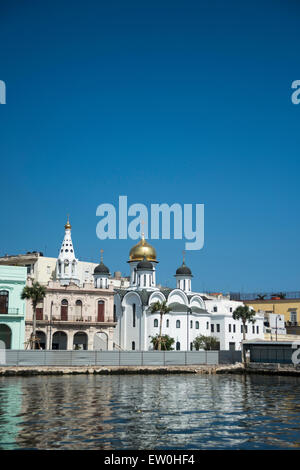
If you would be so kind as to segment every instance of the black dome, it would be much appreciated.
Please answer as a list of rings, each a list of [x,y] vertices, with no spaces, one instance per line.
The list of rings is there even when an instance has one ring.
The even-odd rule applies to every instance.
[[[182,266],[179,267],[176,271],[176,275],[187,275],[191,276],[192,274],[192,273],[189,267],[187,267],[183,262]]]
[[[109,268],[107,266],[106,267],[102,261],[94,270],[94,274],[107,274],[111,273],[109,272]]]
[[[137,265],[137,269],[140,270],[153,270],[153,266],[151,262],[149,261],[144,257],[143,261],[140,261]]]

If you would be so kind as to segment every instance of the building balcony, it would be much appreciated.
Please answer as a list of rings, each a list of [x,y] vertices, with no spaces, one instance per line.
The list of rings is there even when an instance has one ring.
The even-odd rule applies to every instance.
[[[100,321],[97,316],[87,316],[83,317],[75,315],[69,315],[65,318],[61,318],[60,316],[52,316],[52,318],[46,314],[41,318],[38,314],[36,319],[37,325],[47,324],[59,324],[78,325],[82,325],[86,326],[95,324],[100,325],[104,325],[115,326],[116,324],[111,317],[104,321]],[[26,320],[27,323],[32,323],[32,320]]]
[[[9,308],[4,311],[0,312],[0,315],[18,315],[19,313],[19,309],[17,308]]]

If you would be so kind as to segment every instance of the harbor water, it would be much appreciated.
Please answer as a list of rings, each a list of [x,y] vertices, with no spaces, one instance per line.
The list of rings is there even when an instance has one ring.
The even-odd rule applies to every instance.
[[[0,377],[0,449],[95,449],[100,450],[157,449],[296,449],[300,447],[300,378],[256,375],[181,375],[89,375],[6,377]]]

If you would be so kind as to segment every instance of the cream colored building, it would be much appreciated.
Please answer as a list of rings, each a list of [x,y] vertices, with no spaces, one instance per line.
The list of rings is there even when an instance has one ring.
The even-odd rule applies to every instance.
[[[63,286],[57,281],[50,281],[46,288],[46,296],[43,302],[37,306],[37,310],[36,333],[40,341],[40,346],[44,349],[63,349],[70,350],[77,349],[92,350],[96,349],[103,350],[113,350],[113,334],[115,325],[114,318],[114,289],[111,283],[108,288],[103,289],[95,288],[93,283],[87,283],[80,287],[75,284],[71,283],[67,286]],[[25,335],[26,340],[28,341],[32,332],[33,314],[32,306],[29,301],[27,305]]]
[[[78,349],[100,350],[113,349],[113,334],[116,323],[114,319],[114,288],[127,287],[129,283],[128,279],[121,276],[121,272],[115,272],[113,278],[101,259],[100,264],[80,261],[75,257],[75,252],[71,236],[71,226],[68,220],[65,226],[65,235],[59,251],[58,258],[44,257],[40,251],[17,255],[6,255],[0,259],[0,265],[23,266],[27,267],[27,285],[37,282],[46,287],[46,296],[43,302],[37,305],[36,334],[43,349],[63,349],[67,350]],[[33,312],[31,301],[26,301],[25,347],[28,345],[33,326]]]

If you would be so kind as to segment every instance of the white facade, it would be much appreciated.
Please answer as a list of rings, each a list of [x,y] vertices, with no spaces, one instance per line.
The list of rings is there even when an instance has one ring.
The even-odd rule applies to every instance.
[[[189,350],[194,349],[192,343],[198,335],[213,336],[219,340],[221,350],[227,350],[231,349],[240,350],[243,337],[242,322],[233,320],[232,314],[237,307],[244,304],[220,295],[216,296],[192,292],[191,282],[192,274],[184,263],[176,272],[176,285],[181,287],[172,289],[158,288],[153,282],[153,274],[155,270],[154,261],[152,271],[142,262],[130,260],[131,274],[130,279],[131,283],[128,289],[116,289],[114,310],[117,323],[114,334],[114,343],[116,348],[126,350],[152,350],[151,337],[159,334],[160,320],[160,313],[150,313],[150,305],[157,301],[161,302],[166,301],[172,308],[171,312],[163,316],[162,325],[162,335],[167,335],[175,340],[173,347],[177,350]],[[250,323],[246,325],[246,339],[264,339],[263,315],[256,314],[254,324]]]
[[[57,261],[56,270],[56,277],[59,281],[61,285],[68,285],[72,283],[79,285],[80,283],[78,275],[78,261],[75,256],[75,252],[71,236],[71,226],[68,220],[65,226],[65,233]]]

